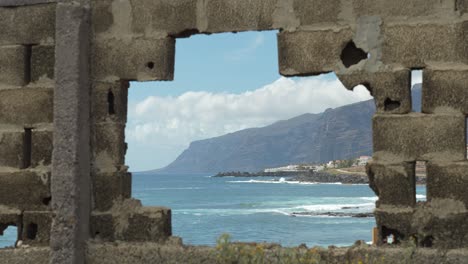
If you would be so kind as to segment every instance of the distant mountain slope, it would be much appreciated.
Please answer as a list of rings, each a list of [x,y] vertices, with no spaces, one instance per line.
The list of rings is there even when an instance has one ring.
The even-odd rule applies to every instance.
[[[361,155],[368,155],[372,153],[371,119],[375,111],[375,106],[373,100],[363,101],[333,109],[328,109],[324,112],[319,114],[304,114],[288,120],[280,121],[265,127],[248,129],[213,138],[192,142],[189,147],[173,162],[165,168],[155,171],[159,173],[214,173],[222,171],[259,171],[265,168],[305,162],[326,162],[330,160],[351,158]],[[417,110],[421,108],[421,90],[419,85],[413,92],[413,104]]]

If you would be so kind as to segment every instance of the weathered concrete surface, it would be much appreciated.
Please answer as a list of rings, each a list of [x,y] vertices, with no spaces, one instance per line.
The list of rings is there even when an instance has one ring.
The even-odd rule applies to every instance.
[[[89,114],[90,106],[89,57],[90,12],[89,8],[71,3],[61,3],[57,5],[56,34],[56,54],[55,69],[56,86],[54,96],[54,144],[51,188],[52,192],[52,207],[54,214],[51,232],[51,263],[84,263],[85,243],[89,236],[89,223],[91,207],[90,154],[90,134]]]
[[[390,160],[394,159],[404,161],[409,161],[424,160],[422,161],[443,160],[460,161],[465,159],[466,155],[465,123],[466,121],[464,115],[456,113],[450,114],[445,113],[428,115],[419,113],[412,113],[405,115],[375,115],[373,119],[373,129],[374,155],[377,160]]]

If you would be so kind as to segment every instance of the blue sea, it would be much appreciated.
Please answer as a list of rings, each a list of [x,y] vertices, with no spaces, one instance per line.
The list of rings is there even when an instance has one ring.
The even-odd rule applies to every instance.
[[[182,238],[185,244],[200,245],[214,245],[220,235],[227,233],[231,235],[232,240],[254,242],[273,242],[288,246],[296,246],[304,243],[309,246],[326,246],[330,245],[345,246],[351,245],[357,240],[371,241],[371,231],[375,224],[374,218],[333,217],[324,214],[328,212],[371,212],[375,207],[376,196],[367,185],[318,184],[291,182],[281,179],[269,177],[241,178],[228,177],[214,178],[209,175],[156,175],[133,173],[133,197],[140,199],[145,206],[165,206],[172,209],[173,234]],[[16,234],[15,228],[8,228],[0,239],[0,247],[13,245]],[[418,199],[425,199],[425,186],[417,186]],[[292,216],[292,213],[311,212],[319,215],[311,216]]]

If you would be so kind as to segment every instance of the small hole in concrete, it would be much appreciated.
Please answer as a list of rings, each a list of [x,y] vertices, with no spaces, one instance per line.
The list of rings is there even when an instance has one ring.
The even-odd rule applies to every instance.
[[[350,41],[345,47],[342,52],[340,57],[342,61],[346,68],[352,67],[351,66],[359,63],[359,62],[368,58],[368,54],[363,50],[357,47],[353,41]]]
[[[32,154],[32,128],[25,128],[24,131],[23,153],[23,169],[28,168],[31,166]]]
[[[115,113],[115,109],[114,102],[115,100],[113,92],[110,90],[109,89],[107,97],[108,105],[108,114],[110,115],[114,115]]]
[[[384,110],[387,111],[391,111],[399,108],[401,104],[400,103],[399,101],[395,101],[389,98],[385,98],[387,99],[384,102]]]
[[[155,65],[154,66],[154,62],[148,62],[146,65],[147,68],[149,69],[153,69]]]
[[[416,201],[419,202],[424,202],[427,200],[426,195],[426,183],[427,171],[426,166],[427,162],[425,161],[416,161],[415,168],[415,174],[417,187],[416,188]]]
[[[51,201],[51,197],[49,196],[50,197],[46,197],[42,199],[42,202],[43,204],[48,206],[49,205]]]
[[[402,237],[402,235],[396,230],[388,228],[384,226],[382,226],[382,234],[383,244],[398,244],[400,241]]]
[[[434,240],[433,236],[426,236],[421,242],[421,246],[424,247],[432,247],[433,245],[433,240]]]
[[[27,227],[26,234],[27,238],[31,240],[37,239],[36,238],[38,230],[38,225],[34,223],[30,223]]]

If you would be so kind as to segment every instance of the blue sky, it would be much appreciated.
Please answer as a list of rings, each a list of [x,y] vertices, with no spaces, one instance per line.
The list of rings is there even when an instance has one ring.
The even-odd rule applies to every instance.
[[[169,164],[194,141],[222,135],[247,128],[264,126],[305,113],[317,113],[331,107],[336,107],[372,98],[364,87],[356,88],[353,93],[345,89],[332,73],[316,77],[298,78],[284,78],[279,75],[278,70],[276,31],[262,32],[231,33],[208,35],[199,35],[184,39],[176,39],[176,58],[174,82],[132,82],[129,92],[128,119],[126,133],[128,148],[126,162],[132,172],[160,168]]]

